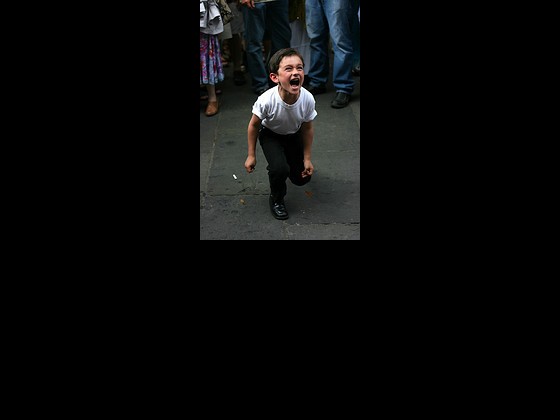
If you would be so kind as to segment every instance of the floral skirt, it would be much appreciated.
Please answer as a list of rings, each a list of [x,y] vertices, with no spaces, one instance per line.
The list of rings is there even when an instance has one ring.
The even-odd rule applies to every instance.
[[[207,34],[200,32],[200,84],[205,85],[209,84],[214,85],[224,80],[224,73],[221,58],[220,43],[217,35]]]

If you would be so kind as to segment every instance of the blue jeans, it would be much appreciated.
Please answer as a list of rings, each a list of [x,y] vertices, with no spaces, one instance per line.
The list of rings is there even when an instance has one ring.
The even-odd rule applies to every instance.
[[[269,85],[269,70],[263,61],[262,42],[266,31],[270,37],[271,45],[270,56],[280,49],[290,47],[291,37],[291,29],[289,23],[288,4],[288,0],[276,0],[276,1],[261,3],[255,3],[255,9],[250,9],[243,5],[241,9],[243,14],[245,26],[244,36],[246,45],[247,65],[252,81],[252,89],[256,92],[263,89],[268,89]]]
[[[310,86],[325,86],[328,79],[330,66],[329,59],[329,33],[331,38],[334,54],[332,83],[337,92],[352,93],[354,89],[354,79],[352,73],[353,60],[352,29],[355,10],[357,14],[356,0],[306,0],[305,7],[307,31],[310,38],[310,64],[307,76]]]
[[[353,68],[360,68],[360,20],[358,16],[358,12],[360,5],[360,0],[357,0],[355,7],[355,15],[353,19],[352,28],[352,39],[354,52],[353,57]]]

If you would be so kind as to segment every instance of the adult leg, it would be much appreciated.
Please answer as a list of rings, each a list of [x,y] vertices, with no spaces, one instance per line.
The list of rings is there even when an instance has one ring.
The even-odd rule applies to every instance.
[[[328,49],[329,31],[328,24],[324,12],[322,0],[306,0],[305,5],[306,23],[308,35],[310,39],[310,57],[309,70],[307,76],[310,88],[317,87],[325,88],[328,79],[329,71],[329,53]]]
[[[206,86],[208,94],[208,102],[207,107],[205,111],[206,116],[212,116],[218,113],[219,108],[219,104],[217,98],[216,90],[214,84],[208,84]]]
[[[246,83],[245,75],[243,65],[244,67],[243,59],[244,49],[242,39],[245,29],[244,24],[243,15],[237,4],[237,0],[228,0],[234,17],[230,23],[231,27],[232,35],[230,42],[231,57],[233,64],[233,80],[235,85],[242,85]]]
[[[325,3],[325,14],[328,22],[334,54],[333,67],[333,85],[336,91],[351,94],[354,89],[354,81],[352,73],[353,57],[354,52],[352,42],[352,25],[355,9],[354,4],[355,0],[332,0]]]
[[[270,49],[269,56],[272,56],[274,53],[283,48],[289,48],[291,41],[291,28],[289,23],[288,0],[278,0],[267,3],[266,25],[270,38]]]
[[[360,0],[357,0],[355,3],[356,11],[353,19],[352,28],[352,40],[353,48],[354,52],[353,57],[352,74],[356,76],[360,76],[360,23],[359,14]]]
[[[232,40],[231,39],[232,54],[234,66],[234,85],[242,85],[246,83],[245,76],[243,69],[243,50],[241,38],[241,34],[234,34]]]
[[[224,75],[221,60],[218,35],[200,33],[200,84],[205,85],[208,93],[208,104],[205,113],[208,116],[214,116],[218,111],[218,103],[216,95],[215,84],[224,80]]]
[[[262,57],[262,42],[265,30],[266,7],[266,3],[255,3],[255,9],[250,9],[244,6],[242,9],[245,28],[244,36],[245,36],[247,63],[248,70],[251,76],[252,84],[252,88],[255,93],[259,93],[263,90],[268,89],[268,72],[265,68]]]

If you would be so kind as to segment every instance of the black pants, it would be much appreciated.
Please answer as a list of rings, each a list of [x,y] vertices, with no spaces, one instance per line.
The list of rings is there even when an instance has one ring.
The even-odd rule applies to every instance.
[[[288,177],[294,185],[302,186],[310,181],[311,176],[302,178],[302,173],[304,169],[303,158],[303,143],[300,131],[290,135],[279,135],[270,130],[265,127],[261,127],[259,134],[259,138],[262,149],[268,164],[267,168],[268,172],[271,194],[275,202],[281,202],[286,194],[287,190],[286,181]]]

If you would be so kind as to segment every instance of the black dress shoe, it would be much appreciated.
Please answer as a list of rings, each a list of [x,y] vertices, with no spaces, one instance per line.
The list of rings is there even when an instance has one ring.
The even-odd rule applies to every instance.
[[[274,217],[279,220],[284,220],[289,218],[288,212],[285,208],[284,203],[283,201],[277,202],[275,202],[272,196],[269,196],[269,203],[271,211]]]
[[[310,84],[307,90],[314,95],[321,94],[326,92],[326,87],[324,86],[312,86]]]
[[[337,92],[335,97],[333,101],[331,103],[331,107],[336,108],[342,108],[347,106],[350,100],[350,94],[349,94],[342,92]]]

